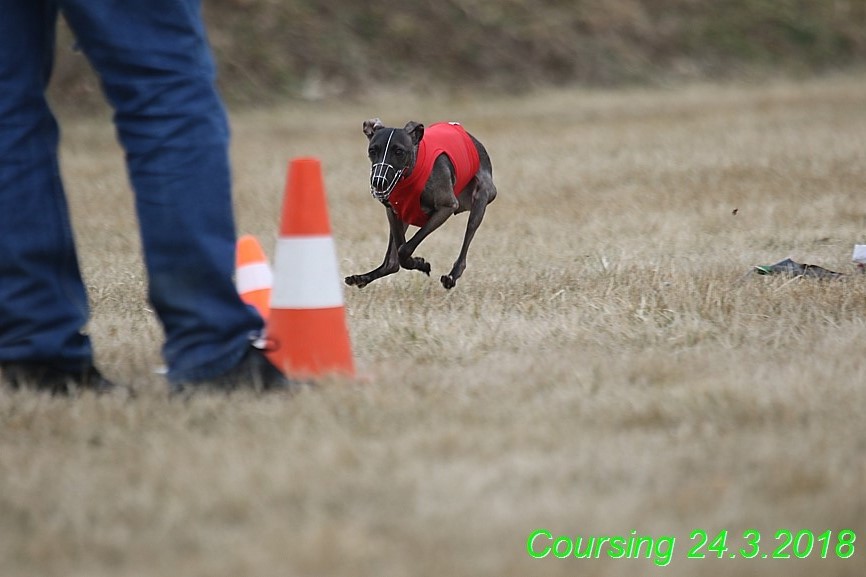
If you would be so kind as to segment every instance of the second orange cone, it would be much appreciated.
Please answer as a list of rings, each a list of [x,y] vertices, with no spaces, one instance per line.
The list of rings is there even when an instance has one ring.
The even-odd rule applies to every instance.
[[[238,238],[236,252],[236,276],[235,281],[238,292],[244,302],[255,307],[263,319],[267,321],[270,311],[270,303],[273,280],[273,275],[265,254],[260,244],[255,236],[247,234]]]
[[[294,158],[290,163],[282,210],[280,233],[274,257],[274,279],[267,333],[270,349],[267,357],[288,376],[295,378],[312,378],[333,374],[354,377],[355,371],[345,316],[342,287],[334,243],[331,232],[320,162],[315,157]]]

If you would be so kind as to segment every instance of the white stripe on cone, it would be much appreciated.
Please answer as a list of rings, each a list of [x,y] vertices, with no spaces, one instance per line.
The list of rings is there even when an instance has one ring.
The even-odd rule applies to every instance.
[[[313,309],[339,307],[343,306],[342,282],[338,271],[335,245],[332,236],[296,236],[279,238],[275,249],[274,268],[276,275],[271,296],[271,309]]]
[[[248,264],[238,267],[236,274],[236,287],[239,294],[245,294],[252,291],[267,289],[271,289],[273,285],[273,274],[269,265],[265,262]]]

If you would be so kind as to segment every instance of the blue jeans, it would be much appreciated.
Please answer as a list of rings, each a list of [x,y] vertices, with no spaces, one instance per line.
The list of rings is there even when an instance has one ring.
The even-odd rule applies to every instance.
[[[105,95],[113,107],[117,135],[124,149],[135,201],[149,283],[149,297],[165,331],[164,355],[172,381],[205,380],[236,366],[264,325],[260,317],[241,301],[233,284],[235,237],[228,156],[229,129],[224,107],[214,86],[215,70],[200,13],[200,0],[0,0],[0,361],[34,361],[72,370],[92,362],[91,340],[82,332],[88,318],[88,301],[80,273],[58,161],[59,129],[44,96],[52,67],[58,11],[62,11],[83,51],[99,75]]]

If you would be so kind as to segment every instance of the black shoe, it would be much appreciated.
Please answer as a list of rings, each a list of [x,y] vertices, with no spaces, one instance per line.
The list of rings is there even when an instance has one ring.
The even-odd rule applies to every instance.
[[[267,358],[261,349],[251,346],[238,364],[227,372],[214,378],[201,381],[190,381],[170,383],[170,394],[176,394],[204,390],[223,392],[229,392],[242,389],[251,390],[258,392],[278,392],[293,393],[308,384],[290,380],[274,365]]]
[[[80,370],[61,369],[49,364],[34,362],[13,362],[0,363],[0,382],[14,389],[33,389],[57,395],[68,395],[80,390],[92,390],[99,394],[111,392],[117,388],[115,384],[107,379],[91,364],[86,365]]]

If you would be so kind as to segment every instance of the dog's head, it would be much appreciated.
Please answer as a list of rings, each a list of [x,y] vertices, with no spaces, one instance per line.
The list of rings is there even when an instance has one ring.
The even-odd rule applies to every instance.
[[[389,197],[394,188],[403,176],[410,174],[415,164],[417,147],[424,135],[424,125],[413,121],[408,122],[403,129],[385,127],[379,118],[363,121],[363,131],[369,141],[368,154],[371,164],[371,194],[382,203],[387,203]]]

